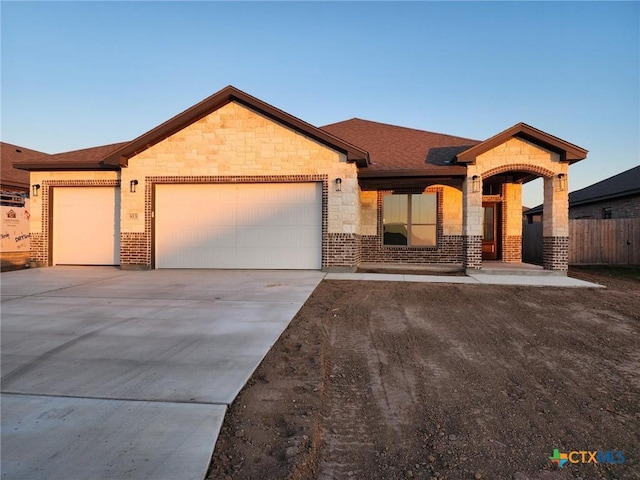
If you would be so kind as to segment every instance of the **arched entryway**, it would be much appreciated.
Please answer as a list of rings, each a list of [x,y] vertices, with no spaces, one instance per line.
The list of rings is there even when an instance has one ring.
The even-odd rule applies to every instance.
[[[522,184],[539,177],[544,178],[543,253],[543,268],[565,273],[568,266],[568,168],[571,163],[586,157],[587,151],[524,124],[519,124],[467,150],[458,156],[457,161],[467,165],[467,174],[463,186],[463,225],[465,268],[469,270],[481,269],[483,260],[499,260],[513,263],[522,261]]]

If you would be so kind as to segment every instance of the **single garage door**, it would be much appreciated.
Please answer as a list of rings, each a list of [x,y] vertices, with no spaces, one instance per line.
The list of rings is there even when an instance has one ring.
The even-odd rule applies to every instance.
[[[53,192],[53,263],[59,265],[63,264],[86,265],[119,265],[120,241],[119,229],[120,225],[120,189],[115,187],[54,187]]]
[[[155,224],[156,268],[222,268],[245,269],[321,269],[322,196],[321,183],[302,183],[206,184],[183,184],[157,185],[155,199]]]

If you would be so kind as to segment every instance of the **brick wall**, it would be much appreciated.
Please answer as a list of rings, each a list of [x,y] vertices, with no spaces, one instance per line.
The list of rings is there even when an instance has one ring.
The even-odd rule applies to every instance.
[[[356,266],[361,262],[361,236],[356,234],[350,234],[328,233],[327,239],[326,255],[323,255],[323,269],[333,270],[340,269],[355,270]]]
[[[508,235],[503,237],[502,248],[502,261],[507,262],[511,262],[518,263],[522,261],[522,235]]]
[[[640,194],[619,198],[584,205],[574,206],[569,208],[569,217],[572,219],[578,219],[585,218],[602,219],[602,209],[607,208],[611,208],[611,218],[635,218],[640,217]]]
[[[463,266],[467,269],[480,269],[482,265],[482,236],[478,235],[469,235],[464,237],[463,238],[464,259]]]
[[[445,194],[445,190],[456,190],[450,187],[432,186],[423,191],[437,193],[437,211],[436,246],[428,247],[384,246],[383,241],[383,199],[385,194],[392,193],[387,191],[377,191],[376,224],[375,234],[361,236],[361,261],[368,263],[430,263],[463,264],[463,238],[462,234],[456,235],[445,234],[445,226],[448,231],[461,231],[461,223],[460,204],[456,210],[454,205],[449,205],[447,200],[451,198]],[[447,217],[448,222],[445,222],[445,214],[446,210],[454,210],[456,214],[451,218]],[[416,189],[403,191],[398,190],[393,193],[423,193]],[[457,196],[453,194],[454,202]]]
[[[439,235],[437,239],[437,247],[412,247],[384,246],[380,235],[373,236],[362,236],[361,242],[362,248],[362,252],[361,256],[362,262],[371,263],[426,263],[459,264],[463,264],[463,236],[449,236]]]
[[[122,269],[149,269],[152,263],[151,258],[151,245],[150,236],[144,232],[127,232],[121,233],[120,240],[120,264]]]
[[[36,261],[38,265],[43,266],[49,265],[48,252],[48,247],[46,244],[45,237],[42,233],[36,232],[38,233],[31,233],[30,242],[30,259]]]
[[[567,271],[568,267],[568,251],[569,237],[543,237],[543,268],[547,270],[563,271]]]

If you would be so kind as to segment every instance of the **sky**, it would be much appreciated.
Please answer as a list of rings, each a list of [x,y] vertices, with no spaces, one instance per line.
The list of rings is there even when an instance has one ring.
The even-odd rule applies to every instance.
[[[570,168],[569,185],[571,192],[640,164],[640,2],[152,2],[18,2],[5,0],[0,3],[1,25],[1,140],[43,152],[54,153],[131,140],[230,84],[318,127],[353,117],[482,140],[521,121],[589,150],[588,158]],[[523,204],[532,207],[542,202],[542,182],[538,180],[524,186]]]

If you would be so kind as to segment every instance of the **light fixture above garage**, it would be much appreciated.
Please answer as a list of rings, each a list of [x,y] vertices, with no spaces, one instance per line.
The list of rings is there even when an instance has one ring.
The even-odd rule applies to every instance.
[[[38,195],[39,190],[41,187],[41,185],[39,184],[34,184],[32,187],[32,193],[33,197],[37,197]]]
[[[338,177],[338,178],[335,179],[335,191],[340,192],[341,190],[342,179]]]
[[[130,181],[130,191],[131,193],[135,193],[136,191],[136,187],[138,184],[139,183],[137,179],[135,179]]]

